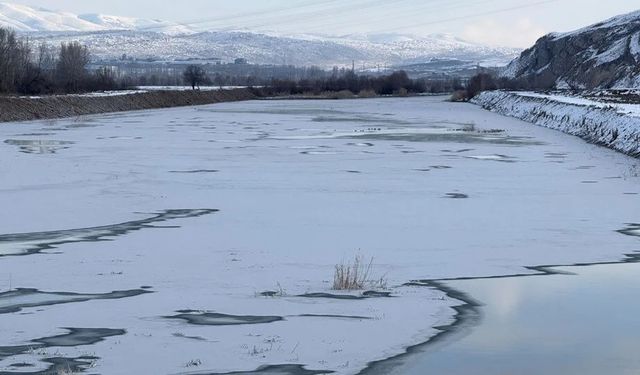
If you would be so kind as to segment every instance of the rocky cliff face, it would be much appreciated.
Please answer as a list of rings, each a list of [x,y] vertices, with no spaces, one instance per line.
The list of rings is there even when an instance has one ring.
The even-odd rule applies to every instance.
[[[524,51],[521,56],[512,62],[502,74],[502,77],[525,80],[537,88],[580,89],[613,88],[640,88],[640,10],[624,15],[615,17],[606,21],[570,33],[553,33],[543,37],[531,48]]]

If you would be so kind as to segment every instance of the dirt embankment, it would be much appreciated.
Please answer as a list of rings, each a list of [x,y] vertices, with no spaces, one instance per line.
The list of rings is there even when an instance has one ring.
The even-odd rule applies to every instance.
[[[33,98],[23,97],[0,97],[0,122],[19,121],[60,118],[103,113],[152,109],[209,104],[256,99],[256,97],[250,89],[242,88],[240,89],[213,91],[157,91],[133,93],[124,95],[100,96],[83,96],[77,95],[49,96]]]

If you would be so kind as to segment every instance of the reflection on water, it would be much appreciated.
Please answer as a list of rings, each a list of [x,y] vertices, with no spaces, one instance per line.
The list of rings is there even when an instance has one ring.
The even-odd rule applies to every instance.
[[[47,140],[23,140],[9,139],[4,142],[7,144],[17,146],[19,147],[20,152],[34,154],[53,154],[60,150],[67,149],[74,143],[69,141]]]
[[[482,317],[480,324],[462,338],[425,346],[416,353],[403,358],[402,363],[389,373],[411,375],[415,374],[480,375],[513,374],[523,375],[556,374],[571,375],[640,374],[640,357],[637,352],[640,347],[640,263],[626,263],[576,267],[561,267],[553,270],[573,274],[452,281],[445,284],[462,292],[480,302],[479,312]]]

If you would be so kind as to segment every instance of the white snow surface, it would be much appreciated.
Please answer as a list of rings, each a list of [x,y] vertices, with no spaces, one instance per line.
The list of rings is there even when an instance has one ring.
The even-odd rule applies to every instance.
[[[66,12],[51,11],[46,9],[37,9],[25,5],[8,3],[3,3],[0,3],[0,26],[6,26],[19,31],[93,31],[104,30],[100,26],[82,19],[72,13]]]
[[[520,91],[514,93],[520,96],[545,99],[552,101],[563,103],[572,104],[580,106],[590,106],[605,109],[615,109],[619,114],[628,115],[634,117],[640,117],[640,104],[615,103],[613,102],[601,101],[578,96],[557,93],[547,94],[535,92],[524,92]]]
[[[267,364],[301,364],[312,370],[330,370],[340,374],[357,374],[369,362],[400,354],[409,346],[424,342],[439,331],[432,327],[453,322],[455,302],[434,288],[401,286],[411,280],[533,272],[523,266],[616,260],[637,247],[637,239],[614,232],[638,220],[638,181],[633,159],[544,128],[485,111],[476,106],[446,102],[442,96],[334,101],[257,101],[102,115],[55,121],[0,124],[0,226],[3,234],[95,227],[143,219],[165,209],[220,209],[211,215],[173,220],[102,241],[63,244],[35,255],[0,258],[0,288],[34,288],[52,292],[101,293],[151,286],[154,293],[118,300],[100,300],[24,309],[24,313],[0,314],[0,346],[26,344],[32,339],[64,333],[59,327],[96,327],[126,329],[128,334],[78,348],[54,348],[0,361],[0,371],[19,361],[35,362],[47,356],[77,356],[90,353],[100,357],[91,372],[110,374],[250,371]],[[345,300],[294,297],[306,292],[330,292],[334,266],[358,254],[374,257],[373,277],[386,277],[394,298]],[[286,320],[267,324],[206,327],[162,318],[184,308],[236,315],[277,315]],[[18,236],[1,247],[5,253],[22,252],[35,242]],[[256,293],[283,288],[284,297],[264,298]],[[518,290],[505,293],[505,303],[517,304]],[[453,193],[467,194],[469,199],[450,199]],[[335,317],[305,317],[301,314],[339,315]],[[184,367],[191,361],[201,360],[199,367]],[[70,237],[88,231],[68,231]]]
[[[32,7],[26,5],[0,2],[0,26],[9,27],[17,31],[26,32],[43,31],[50,32],[92,32],[110,30],[134,30],[159,32],[169,34],[188,34],[196,32],[187,26],[165,21],[116,16],[96,14],[90,14],[80,15],[69,12]]]

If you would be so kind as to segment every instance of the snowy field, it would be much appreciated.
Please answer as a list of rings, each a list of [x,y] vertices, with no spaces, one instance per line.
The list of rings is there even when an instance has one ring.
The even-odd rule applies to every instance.
[[[617,260],[637,249],[637,238],[616,233],[638,220],[638,161],[558,132],[485,111],[478,106],[445,102],[443,97],[330,101],[259,101],[104,115],[57,121],[1,124],[0,129],[0,229],[0,371],[9,374],[47,369],[89,369],[92,374],[206,374],[256,370],[263,365],[262,372],[283,374],[360,373],[369,363],[403,353],[406,347],[426,341],[456,317],[451,307],[461,303],[430,287],[402,285],[412,280],[530,273],[526,266]],[[372,277],[387,282],[374,290],[392,294],[332,292],[334,266],[357,255],[374,258]]]

